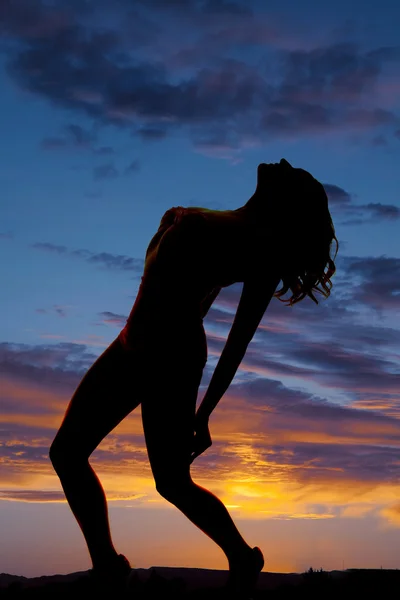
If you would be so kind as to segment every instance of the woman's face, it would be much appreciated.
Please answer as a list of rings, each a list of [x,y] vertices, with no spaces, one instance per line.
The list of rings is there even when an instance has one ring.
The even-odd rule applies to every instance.
[[[275,188],[284,182],[287,177],[293,175],[297,170],[292,167],[289,162],[282,158],[279,163],[262,163],[258,165],[257,174],[257,189],[260,191]]]
[[[272,189],[276,190],[281,188],[281,190],[289,185],[292,185],[296,182],[301,185],[311,184],[314,179],[310,173],[301,168],[294,168],[286,159],[282,158],[279,163],[260,163],[257,170],[257,191],[261,192],[265,192]]]

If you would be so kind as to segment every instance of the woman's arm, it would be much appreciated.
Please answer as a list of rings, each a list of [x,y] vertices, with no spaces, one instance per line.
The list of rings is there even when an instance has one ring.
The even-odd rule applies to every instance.
[[[197,412],[197,419],[206,421],[228,388],[238,369],[246,352],[247,347],[254,335],[280,281],[280,277],[276,275],[266,281],[250,280],[244,282],[241,296],[235,317],[225,345],[206,392]]]

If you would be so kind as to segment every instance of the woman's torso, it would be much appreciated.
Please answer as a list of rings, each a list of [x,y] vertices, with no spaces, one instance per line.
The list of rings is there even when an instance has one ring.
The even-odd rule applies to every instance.
[[[195,331],[204,333],[201,308],[203,300],[217,287],[221,288],[243,280],[247,260],[241,233],[241,222],[234,211],[215,211],[198,207],[173,207],[163,215],[158,230],[151,240],[147,248],[143,275],[136,299],[122,334],[126,343],[132,343],[145,336],[150,344],[153,340],[160,344],[160,336],[170,339],[192,339]]]

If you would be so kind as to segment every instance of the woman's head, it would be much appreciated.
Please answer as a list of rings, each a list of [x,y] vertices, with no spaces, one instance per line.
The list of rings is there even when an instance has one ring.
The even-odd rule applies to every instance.
[[[336,241],[335,259],[339,247],[328,206],[328,199],[323,186],[308,172],[299,168],[293,168],[284,158],[278,164],[260,164],[257,171],[257,187],[255,193],[246,206],[251,209],[258,222],[263,221],[268,238],[272,243],[274,254],[274,260],[278,260],[283,287],[274,294],[281,301],[292,305],[308,296],[318,304],[313,292],[321,293],[325,297],[329,296],[332,285],[330,278],[337,270],[330,254],[332,243]],[[292,293],[291,297],[285,300],[281,298],[290,289]]]

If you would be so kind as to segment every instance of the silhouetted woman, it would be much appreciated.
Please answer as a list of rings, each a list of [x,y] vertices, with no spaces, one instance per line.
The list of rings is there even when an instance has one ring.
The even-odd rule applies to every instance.
[[[116,552],[111,539],[104,491],[88,460],[103,438],[140,404],[148,455],[158,492],[180,510],[221,548],[228,560],[231,586],[245,593],[253,587],[264,563],[261,551],[248,545],[239,532],[224,505],[216,496],[192,481],[190,463],[211,445],[208,423],[211,413],[231,383],[272,297],[280,298],[290,289],[293,295],[286,301],[290,306],[308,296],[318,304],[313,293],[317,291],[328,297],[335,268],[330,252],[333,239],[337,242],[323,186],[306,171],[294,168],[283,158],[279,164],[259,164],[256,191],[245,205],[235,210],[218,211],[197,207],[173,207],[164,214],[158,230],[147,248],[144,271],[137,297],[124,329],[88,370],[74,394],[50,450],[50,456],[70,506],[84,534],[93,564],[93,573],[112,578],[124,577],[130,570],[128,559]],[[207,345],[203,319],[221,289],[236,282],[243,282],[242,294],[231,330],[205,395],[196,414],[197,395],[207,357]],[[280,280],[284,286],[276,292]]]

